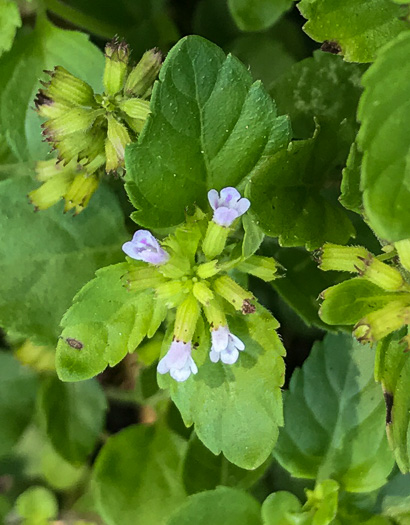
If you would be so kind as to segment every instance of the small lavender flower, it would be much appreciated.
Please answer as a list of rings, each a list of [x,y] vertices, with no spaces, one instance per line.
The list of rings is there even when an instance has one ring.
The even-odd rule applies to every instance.
[[[168,261],[169,257],[168,253],[162,249],[157,239],[147,230],[138,230],[133,236],[132,240],[123,244],[122,249],[128,256],[134,259],[139,260],[156,265],[160,265],[165,263]]]
[[[214,188],[208,192],[208,199],[211,206],[214,211],[213,222],[221,226],[228,227],[240,216],[244,214],[250,208],[250,201],[246,198],[242,198],[239,192],[234,187],[228,187],[221,190],[220,195]]]
[[[228,326],[220,326],[219,328],[211,332],[212,341],[212,345],[210,353],[210,360],[215,363],[220,360],[225,364],[234,364],[237,360],[239,356],[239,351],[243,351],[245,347],[244,343],[236,336],[230,332]]]
[[[170,348],[165,356],[158,362],[157,370],[161,375],[169,372],[172,378],[179,382],[187,380],[190,375],[198,372],[197,366],[191,356],[191,342],[186,343],[174,340],[171,344]]]

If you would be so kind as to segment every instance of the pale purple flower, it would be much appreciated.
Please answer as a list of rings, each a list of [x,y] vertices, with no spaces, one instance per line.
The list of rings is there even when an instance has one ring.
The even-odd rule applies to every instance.
[[[250,208],[250,201],[246,198],[242,198],[239,192],[234,187],[228,187],[221,190],[220,195],[214,188],[208,192],[208,199],[211,206],[214,211],[213,221],[221,226],[228,227],[240,216],[244,214]]]
[[[185,343],[181,341],[173,341],[166,355],[158,362],[157,371],[161,374],[165,374],[169,372],[172,378],[179,382],[185,381],[191,374],[195,374],[199,371],[191,355],[191,342]]]
[[[132,240],[123,244],[122,249],[128,256],[134,259],[139,260],[156,265],[160,265],[165,263],[168,261],[169,257],[168,253],[162,249],[157,239],[147,230],[138,230],[133,236]]]
[[[237,360],[239,355],[239,351],[243,351],[245,347],[244,343],[236,336],[230,332],[228,326],[220,326],[219,328],[211,332],[212,344],[210,355],[211,361],[215,363],[220,360],[225,364],[234,364]]]

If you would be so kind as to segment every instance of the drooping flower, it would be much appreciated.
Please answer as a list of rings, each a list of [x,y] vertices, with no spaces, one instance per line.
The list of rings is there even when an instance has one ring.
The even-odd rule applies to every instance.
[[[220,360],[225,364],[234,364],[237,360],[239,356],[239,351],[243,351],[245,347],[244,343],[236,336],[230,332],[228,326],[221,326],[211,332],[212,344],[210,355],[211,361],[215,363]]]
[[[241,194],[233,187],[228,187],[221,190],[219,194],[214,188],[208,192],[208,198],[210,205],[214,211],[213,217],[213,221],[221,226],[228,227],[240,216],[244,214],[250,208],[250,201],[246,198],[241,198]]]
[[[147,230],[138,230],[133,236],[132,240],[123,244],[122,249],[128,256],[136,260],[140,260],[151,264],[158,265],[166,263],[169,259],[169,255],[166,251],[162,249],[157,239]]]
[[[166,355],[158,362],[157,371],[161,374],[165,374],[169,372],[172,378],[179,382],[187,380],[190,375],[198,373],[198,369],[194,361],[191,356],[191,342],[186,343],[182,341],[174,340],[171,345]]]

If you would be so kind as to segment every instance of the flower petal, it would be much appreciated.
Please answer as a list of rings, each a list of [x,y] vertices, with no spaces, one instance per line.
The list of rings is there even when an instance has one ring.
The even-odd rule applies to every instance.
[[[249,208],[251,203],[250,202],[247,198],[241,198],[238,202],[235,208],[238,213],[239,216],[243,215]]]
[[[188,379],[191,374],[191,371],[189,367],[188,368],[176,369],[171,369],[170,372],[171,377],[177,381],[178,382],[183,382]]]
[[[237,360],[239,356],[239,351],[235,348],[232,350],[228,349],[220,353],[221,361],[225,364],[234,364]]]
[[[219,196],[218,192],[214,189],[211,189],[208,193],[208,200],[210,205],[213,210],[216,210],[218,206],[219,202]]]
[[[222,189],[220,193],[220,206],[225,206],[231,208],[235,208],[237,202],[241,197],[240,193],[233,187],[227,187],[223,189]]]
[[[220,357],[220,352],[217,352],[213,350],[211,350],[209,356],[210,356],[210,360],[214,363],[217,363],[219,361]]]
[[[230,337],[235,348],[236,348],[241,351],[242,351],[245,349],[245,345],[238,337],[231,333],[230,332]]]
[[[122,245],[122,249],[125,253],[127,255],[132,258],[136,260],[142,260],[140,253],[137,247],[132,241],[128,241]]]
[[[228,345],[229,339],[229,331],[228,326],[221,326],[211,332],[212,344],[212,350],[217,351],[215,352],[220,352],[225,349]]]
[[[159,362],[157,366],[157,369],[158,373],[163,374],[168,373],[170,369],[165,355]]]
[[[233,223],[235,219],[239,216],[237,210],[225,207],[220,207],[215,210],[213,217],[213,221],[221,226],[228,227]]]

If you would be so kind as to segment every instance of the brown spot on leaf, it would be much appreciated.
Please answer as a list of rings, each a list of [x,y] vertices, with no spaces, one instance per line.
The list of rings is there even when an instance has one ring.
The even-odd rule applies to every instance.
[[[83,343],[73,338],[67,338],[66,341],[69,346],[78,350],[80,350],[84,347]]]
[[[256,307],[247,299],[246,298],[243,302],[242,307],[242,313],[246,315],[246,314],[250,314],[255,312],[256,311]]]
[[[339,54],[343,51],[342,50],[341,46],[339,45],[337,41],[329,40],[325,40],[322,45],[321,48],[322,51],[327,52],[333,54]]]

